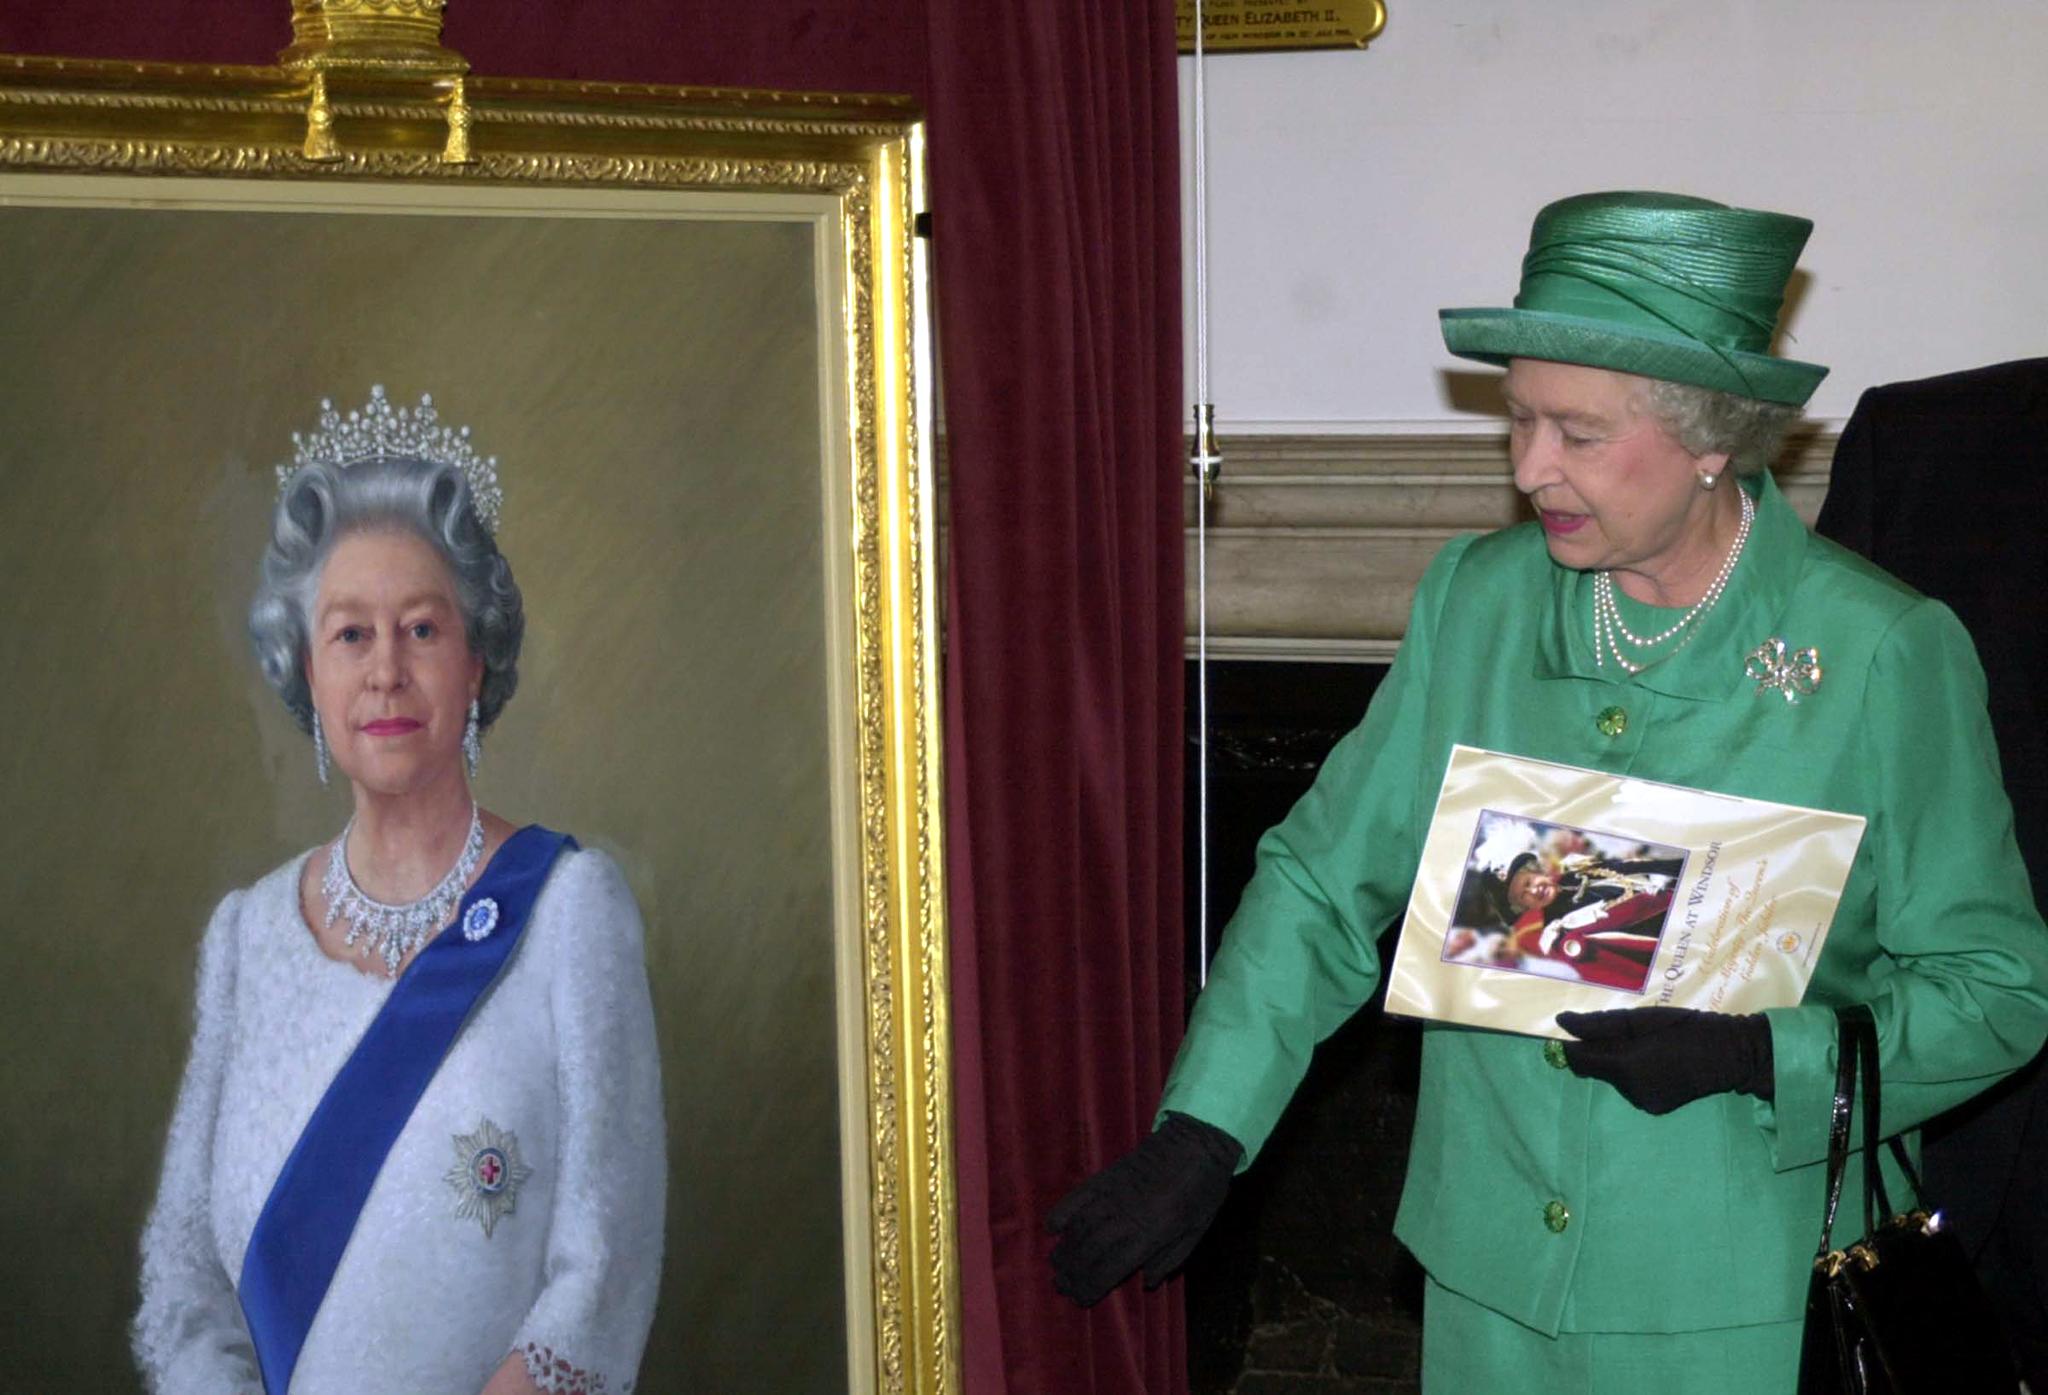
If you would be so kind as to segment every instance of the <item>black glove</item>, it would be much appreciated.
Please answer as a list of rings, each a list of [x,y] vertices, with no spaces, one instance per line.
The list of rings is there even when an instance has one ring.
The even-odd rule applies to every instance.
[[[1183,1263],[1220,1208],[1244,1149],[1228,1133],[1190,1116],[1169,1112],[1160,1126],[1131,1151],[1075,1188],[1048,1215],[1048,1229],[1062,1237],[1052,1254],[1056,1289],[1085,1308],[1095,1304],[1142,1266],[1147,1288],[1157,1287]]]
[[[1581,1039],[1563,1044],[1566,1063],[1577,1075],[1607,1081],[1637,1108],[1659,1116],[1709,1094],[1738,1091],[1769,1100],[1775,1094],[1771,1028],[1763,1014],[1734,1015],[1656,1006],[1585,1013],[1559,1012],[1557,1024]]]

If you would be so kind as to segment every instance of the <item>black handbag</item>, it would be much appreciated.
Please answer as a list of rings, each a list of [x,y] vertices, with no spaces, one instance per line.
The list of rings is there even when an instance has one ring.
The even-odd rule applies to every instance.
[[[1874,1018],[1866,1005],[1839,1008],[1839,1054],[1829,1138],[1825,1218],[1809,1286],[1798,1391],[1803,1395],[2012,1395],[2019,1383],[2006,1345],[1963,1247],[1929,1206],[1907,1152],[1897,1136],[1888,1145],[1917,1202],[1909,1211],[1893,1213],[1879,1166],[1879,1072]],[[1843,1187],[1860,1067],[1864,1167],[1864,1238],[1840,1250],[1830,1242]]]

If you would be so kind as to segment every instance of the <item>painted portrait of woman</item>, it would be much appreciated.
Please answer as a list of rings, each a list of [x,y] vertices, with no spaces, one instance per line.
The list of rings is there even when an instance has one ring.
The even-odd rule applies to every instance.
[[[158,1393],[418,1388],[514,1395],[629,1388],[636,1377],[660,1275],[665,1159],[659,1067],[639,908],[615,861],[535,822],[518,827],[479,804],[472,789],[488,732],[515,694],[525,621],[521,589],[493,534],[503,489],[466,432],[440,424],[430,399],[396,408],[379,388],[345,418],[329,405],[286,473],[250,614],[250,640],[265,679],[305,734],[321,781],[348,788],[350,815],[333,842],[304,851],[220,903],[202,945],[194,1035],[144,1246],[135,1356]]]
[[[781,213],[605,193],[350,188],[311,206],[299,187],[182,184],[147,208],[102,185],[21,188],[0,215],[0,667],[0,721],[20,737],[0,773],[8,839],[5,933],[22,1003],[1,1032],[15,1101],[0,1134],[28,1206],[7,1221],[10,1249],[71,1257],[8,1290],[32,1343],[29,1384],[112,1391],[545,1390],[837,1388],[849,1369],[848,1206],[863,1158],[843,1143],[866,1098],[845,1086],[847,1014],[858,1014],[858,842],[853,825],[844,443],[828,391],[836,325],[816,277],[831,222]]]

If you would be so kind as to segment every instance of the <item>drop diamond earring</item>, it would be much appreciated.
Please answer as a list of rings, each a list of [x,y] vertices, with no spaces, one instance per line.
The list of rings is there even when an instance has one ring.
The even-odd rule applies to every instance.
[[[319,780],[323,787],[329,784],[330,761],[328,748],[319,715],[316,710],[312,719],[312,733],[316,758],[316,768]]]
[[[476,777],[481,754],[479,725],[480,713],[479,701],[473,699],[469,707],[462,745],[467,764],[468,774],[472,780]]]

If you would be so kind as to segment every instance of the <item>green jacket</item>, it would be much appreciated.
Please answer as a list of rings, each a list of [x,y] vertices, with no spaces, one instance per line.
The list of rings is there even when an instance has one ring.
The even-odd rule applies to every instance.
[[[1396,1233],[1438,1282],[1539,1331],[1681,1331],[1797,1318],[1819,1229],[1835,1033],[1831,1004],[1869,1001],[1879,1022],[1886,1133],[1910,1130],[2027,1061],[2048,1035],[2048,940],[2014,843],[1974,649],[1953,613],[1805,529],[1766,476],[1751,538],[1723,596],[1685,648],[1634,677],[1596,665],[1591,642],[1591,576],[1555,566],[1535,524],[1451,542],[1420,583],[1405,643],[1361,724],[1337,745],[1308,794],[1260,841],[1257,870],[1226,933],[1161,1103],[1227,1130],[1256,1155],[1299,1082],[1313,1048],[1371,996],[1381,972],[1375,937],[1405,908],[1430,814],[1453,743],[1867,817],[1867,829],[1804,1006],[1770,1012],[1776,1067],[1775,1103],[1723,1093],[1657,1118],[1634,1109],[1610,1085],[1573,1076],[1536,1038],[1426,1024],[1417,1119]],[[1795,705],[1744,676],[1747,655],[1770,637],[1818,649],[1824,677]],[[1656,633],[1658,613],[1622,600],[1631,630]],[[1843,1230],[1860,1230],[1860,1207],[1844,1207]]]

